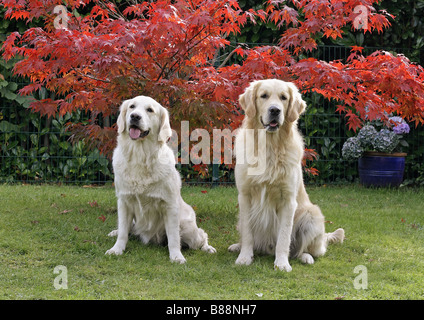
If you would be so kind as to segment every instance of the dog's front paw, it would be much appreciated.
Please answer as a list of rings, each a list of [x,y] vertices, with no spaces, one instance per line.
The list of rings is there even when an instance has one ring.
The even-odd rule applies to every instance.
[[[284,259],[280,260],[275,260],[274,264],[274,268],[275,270],[279,270],[289,272],[293,271],[292,270],[292,268],[289,263],[287,259]]]
[[[124,250],[124,249],[115,246],[111,248],[112,249],[107,250],[105,254],[110,255],[122,255],[122,254]]]
[[[242,255],[240,254],[235,263],[238,265],[250,265],[253,261],[253,256],[248,256]]]
[[[186,260],[183,255],[180,252],[176,254],[171,254],[170,257],[171,262],[173,262],[177,263],[182,264],[186,263]]]

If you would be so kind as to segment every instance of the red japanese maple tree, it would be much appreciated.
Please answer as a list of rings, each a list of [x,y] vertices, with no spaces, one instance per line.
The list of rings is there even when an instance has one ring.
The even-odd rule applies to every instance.
[[[129,1],[123,11],[112,2],[96,1],[68,1],[67,13],[59,15],[54,10],[63,3],[58,0],[42,1],[32,0],[15,1],[3,0],[3,5],[7,8],[6,17],[31,21],[36,18],[44,18],[45,28],[31,28],[21,35],[16,32],[11,34],[3,45],[3,57],[7,59],[16,56],[26,57],[15,65],[16,74],[30,78],[31,83],[20,90],[21,94],[31,94],[43,87],[57,94],[55,99],[50,98],[34,101],[31,105],[32,110],[48,116],[70,112],[79,109],[91,111],[93,121],[87,125],[73,125],[73,129],[83,137],[90,136],[97,146],[106,153],[114,145],[115,128],[101,128],[96,121],[96,115],[108,116],[116,113],[122,100],[142,94],[151,96],[170,109],[175,129],[179,121],[190,119],[194,127],[226,126],[237,118],[239,114],[232,103],[226,102],[222,95],[223,86],[215,82],[219,72],[213,65],[216,52],[230,43],[226,38],[230,33],[238,32],[247,19],[256,16],[256,12],[242,12],[236,1],[165,1],[145,2]],[[87,14],[73,14],[79,10]]]
[[[197,0],[128,1],[119,3],[96,0],[67,0],[67,9],[60,11],[56,9],[63,4],[63,0],[1,0],[8,19],[44,20],[44,28],[30,28],[24,34],[12,33],[3,44],[3,56],[6,60],[16,56],[24,57],[15,66],[15,73],[28,78],[31,83],[19,91],[25,96],[44,88],[56,93],[55,97],[34,101],[31,105],[32,110],[48,116],[70,112],[78,109],[91,111],[92,120],[88,125],[73,124],[71,129],[82,137],[90,137],[95,146],[106,153],[114,146],[115,127],[101,127],[97,122],[97,115],[106,116],[116,114],[121,100],[142,94],[152,96],[170,110],[173,126],[178,131],[180,121],[189,119],[193,127],[237,129],[243,116],[237,104],[237,98],[252,79],[277,78],[295,82],[303,92],[311,90],[338,102],[338,111],[346,114],[350,128],[357,129],[363,119],[375,119],[393,112],[417,124],[424,123],[424,73],[422,67],[410,62],[407,57],[379,51],[364,57],[361,47],[354,47],[347,61],[323,61],[313,58],[303,58],[302,54],[317,49],[317,38],[343,38],[343,28],[360,28],[365,32],[382,32],[389,24],[387,12],[376,12],[373,6],[378,0],[270,0],[265,3],[264,10],[241,10],[237,1]],[[243,45],[231,47],[228,38],[231,34],[237,34],[246,23],[255,23],[260,20],[275,23],[282,31],[278,45],[249,48]],[[217,56],[226,50],[231,52],[227,58],[235,54],[244,57],[241,64],[226,65],[229,59],[218,65]]]

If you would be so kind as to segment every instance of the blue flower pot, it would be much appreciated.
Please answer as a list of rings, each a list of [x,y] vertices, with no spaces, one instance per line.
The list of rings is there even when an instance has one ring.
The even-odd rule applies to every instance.
[[[361,184],[367,187],[397,187],[402,183],[405,165],[405,161],[406,153],[397,153],[391,154],[375,152],[366,152],[359,160],[359,175]]]

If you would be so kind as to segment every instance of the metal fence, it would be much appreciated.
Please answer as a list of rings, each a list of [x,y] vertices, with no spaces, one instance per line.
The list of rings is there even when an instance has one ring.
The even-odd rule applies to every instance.
[[[25,103],[18,103],[15,92],[25,84],[11,75],[11,62],[0,61],[0,74],[7,76],[0,83],[0,182],[52,183],[101,184],[113,182],[113,175],[110,160],[96,150],[88,151],[85,141],[70,143],[71,133],[66,131],[66,122],[84,122],[89,115],[81,113],[68,114],[63,117],[50,118],[42,117],[28,110]],[[344,116],[336,113],[336,104],[314,93],[303,95],[308,105],[307,112],[300,118],[299,125],[305,139],[306,146],[317,151],[319,158],[311,164],[321,172],[318,176],[305,176],[306,183],[322,184],[355,182],[358,178],[357,163],[341,159],[341,149],[349,134]],[[411,181],[419,175],[424,175],[424,129],[413,127],[407,139],[409,144],[405,176],[405,181]],[[209,165],[207,176],[201,176],[189,165],[178,164],[177,167],[185,183],[234,184],[234,172],[223,165]],[[325,60],[344,59],[350,54],[350,48],[334,46],[322,46],[314,53],[314,57]],[[369,48],[370,52],[376,48]]]

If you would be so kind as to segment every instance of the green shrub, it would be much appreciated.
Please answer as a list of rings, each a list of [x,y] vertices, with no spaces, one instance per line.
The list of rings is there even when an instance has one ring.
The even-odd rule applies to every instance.
[[[112,179],[109,160],[100,154],[98,150],[91,151],[87,150],[85,142],[81,141],[72,144],[69,140],[71,133],[66,131],[66,123],[71,122],[79,122],[83,120],[83,115],[76,113],[72,115],[67,114],[63,117],[50,118],[42,117],[13,102],[8,101],[7,107],[3,106],[0,116],[0,128],[1,136],[0,141],[1,155],[0,180],[10,182],[22,181],[59,182],[78,182],[82,183],[101,182]]]

